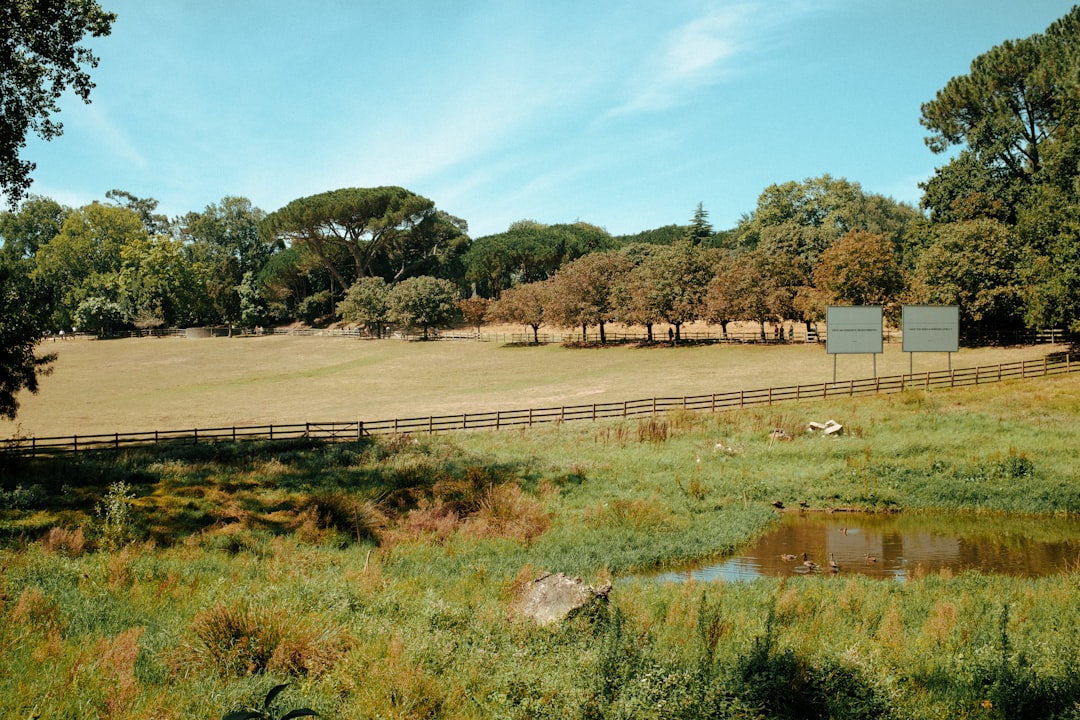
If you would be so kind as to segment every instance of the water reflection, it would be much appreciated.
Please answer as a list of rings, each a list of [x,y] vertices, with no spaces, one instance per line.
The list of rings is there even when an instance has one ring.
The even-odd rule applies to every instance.
[[[657,573],[649,576],[664,582],[752,580],[759,577],[813,574],[837,577],[854,573],[900,581],[917,575],[974,570],[984,573],[1036,577],[1080,568],[1080,522],[1049,519],[958,518],[920,515],[878,515],[854,513],[790,513],[784,515],[778,526],[744,551],[721,562],[691,566]],[[834,573],[829,566],[830,555],[840,568]],[[803,564],[804,557],[819,566],[814,570]]]

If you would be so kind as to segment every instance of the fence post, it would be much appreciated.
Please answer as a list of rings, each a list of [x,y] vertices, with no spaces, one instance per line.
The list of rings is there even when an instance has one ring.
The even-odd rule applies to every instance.
[[[273,438],[273,426],[271,423],[269,426],[269,438],[272,442]]]
[[[462,427],[463,429],[467,429],[467,413],[463,413],[463,423]]]
[[[739,396],[739,404],[740,408],[744,408],[744,391],[740,389]]]
[[[193,431],[194,444],[197,445],[198,443],[198,430],[196,427]]]
[[[119,438],[118,433],[117,431],[114,435],[114,449],[119,449]]]
[[[78,444],[77,435],[72,436],[73,448],[73,454],[77,455],[78,451]]]
[[[853,397],[854,385],[854,379],[850,379],[849,382],[849,397]]]

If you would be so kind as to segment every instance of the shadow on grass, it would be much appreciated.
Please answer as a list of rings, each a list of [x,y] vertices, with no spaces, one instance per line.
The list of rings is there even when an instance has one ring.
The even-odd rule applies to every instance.
[[[513,484],[536,493],[542,477],[527,464],[496,463],[462,455],[406,437],[337,443],[308,440],[264,441],[194,445],[180,443],[49,458],[0,458],[0,543],[34,542],[51,528],[92,526],[109,489],[122,482],[133,493],[133,539],[146,539],[167,547],[197,533],[237,524],[271,534],[291,533],[307,521],[333,527],[355,541],[373,540],[373,532],[361,526],[360,516],[399,517],[424,503],[436,501],[449,512],[464,516],[478,509],[489,487]],[[577,484],[582,478],[572,475],[560,478],[544,477],[557,484]]]

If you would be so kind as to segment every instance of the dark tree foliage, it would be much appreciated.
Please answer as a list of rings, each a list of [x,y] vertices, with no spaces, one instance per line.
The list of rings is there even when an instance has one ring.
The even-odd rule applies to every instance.
[[[1002,43],[974,59],[969,74],[951,79],[932,101],[922,105],[922,123],[930,132],[925,142],[936,152],[961,150],[924,185],[923,207],[931,211],[932,231],[923,235],[934,239],[921,250],[919,264],[924,295],[959,298],[979,330],[1015,325],[1022,316],[1029,327],[1079,327],[1077,279],[1080,275],[1080,225],[1075,221],[1080,212],[1080,41],[1080,5],[1049,26],[1044,33]],[[951,242],[950,252],[966,253],[981,244],[981,251],[954,257],[943,254]],[[971,228],[996,228],[993,233],[973,232]]]
[[[672,224],[630,235],[621,235],[614,238],[617,247],[621,248],[632,245],[643,244],[669,245],[687,236],[690,231],[689,227]]]
[[[168,217],[156,212],[159,201],[153,198],[141,198],[127,191],[116,189],[112,189],[106,193],[106,197],[120,206],[131,210],[137,213],[141,219],[149,235],[159,235],[164,236],[170,234],[172,224]]]
[[[614,248],[616,244],[612,237],[603,229],[587,223],[547,225],[527,220],[514,223],[505,233],[486,236],[476,239],[463,258],[466,282],[475,286],[476,292],[483,296],[495,298],[512,285],[529,283],[549,278],[564,264],[590,253]]]
[[[49,306],[46,294],[40,291],[31,280],[24,263],[10,261],[0,258],[0,416],[14,420],[19,406],[18,395],[23,389],[35,394],[38,389],[38,378],[50,371],[49,365],[56,358],[55,354],[36,355],[35,348],[44,337]]]
[[[435,251],[445,235],[441,221],[431,219],[437,212],[432,201],[403,188],[389,186],[372,188],[345,188],[298,199],[267,216],[263,229],[269,240],[279,240],[293,246],[301,246],[320,261],[337,284],[336,294],[343,293],[356,279],[386,272],[391,266],[405,273],[417,260],[417,256]],[[342,263],[343,256],[352,262]]]
[[[89,103],[90,91],[94,86],[86,69],[97,67],[98,59],[87,47],[80,44],[85,36],[99,37],[109,35],[117,15],[106,12],[93,0],[5,0],[0,6],[0,108],[0,190],[5,194],[11,207],[15,207],[30,185],[35,164],[19,157],[30,131],[47,141],[62,134],[62,124],[51,117],[60,111],[58,101],[65,90],[70,89],[85,102]]]
[[[52,240],[60,231],[69,210],[50,198],[30,194],[16,211],[0,211],[0,253],[9,260],[33,259],[40,247]]]

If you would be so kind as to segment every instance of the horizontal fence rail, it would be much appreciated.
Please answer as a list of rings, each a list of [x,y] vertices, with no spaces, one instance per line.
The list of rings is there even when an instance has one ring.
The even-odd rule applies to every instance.
[[[331,442],[357,441],[367,437],[472,430],[493,430],[586,420],[627,419],[645,416],[655,416],[676,411],[715,412],[792,402],[896,393],[904,391],[964,387],[1015,379],[1026,379],[1078,372],[1080,366],[1064,353],[1040,359],[962,369],[945,370],[863,379],[669,398],[663,397],[556,407],[507,410],[370,421],[351,421],[226,427],[52,437],[15,437],[0,441],[0,452],[31,457],[162,444],[195,444],[263,440],[313,439]]]

